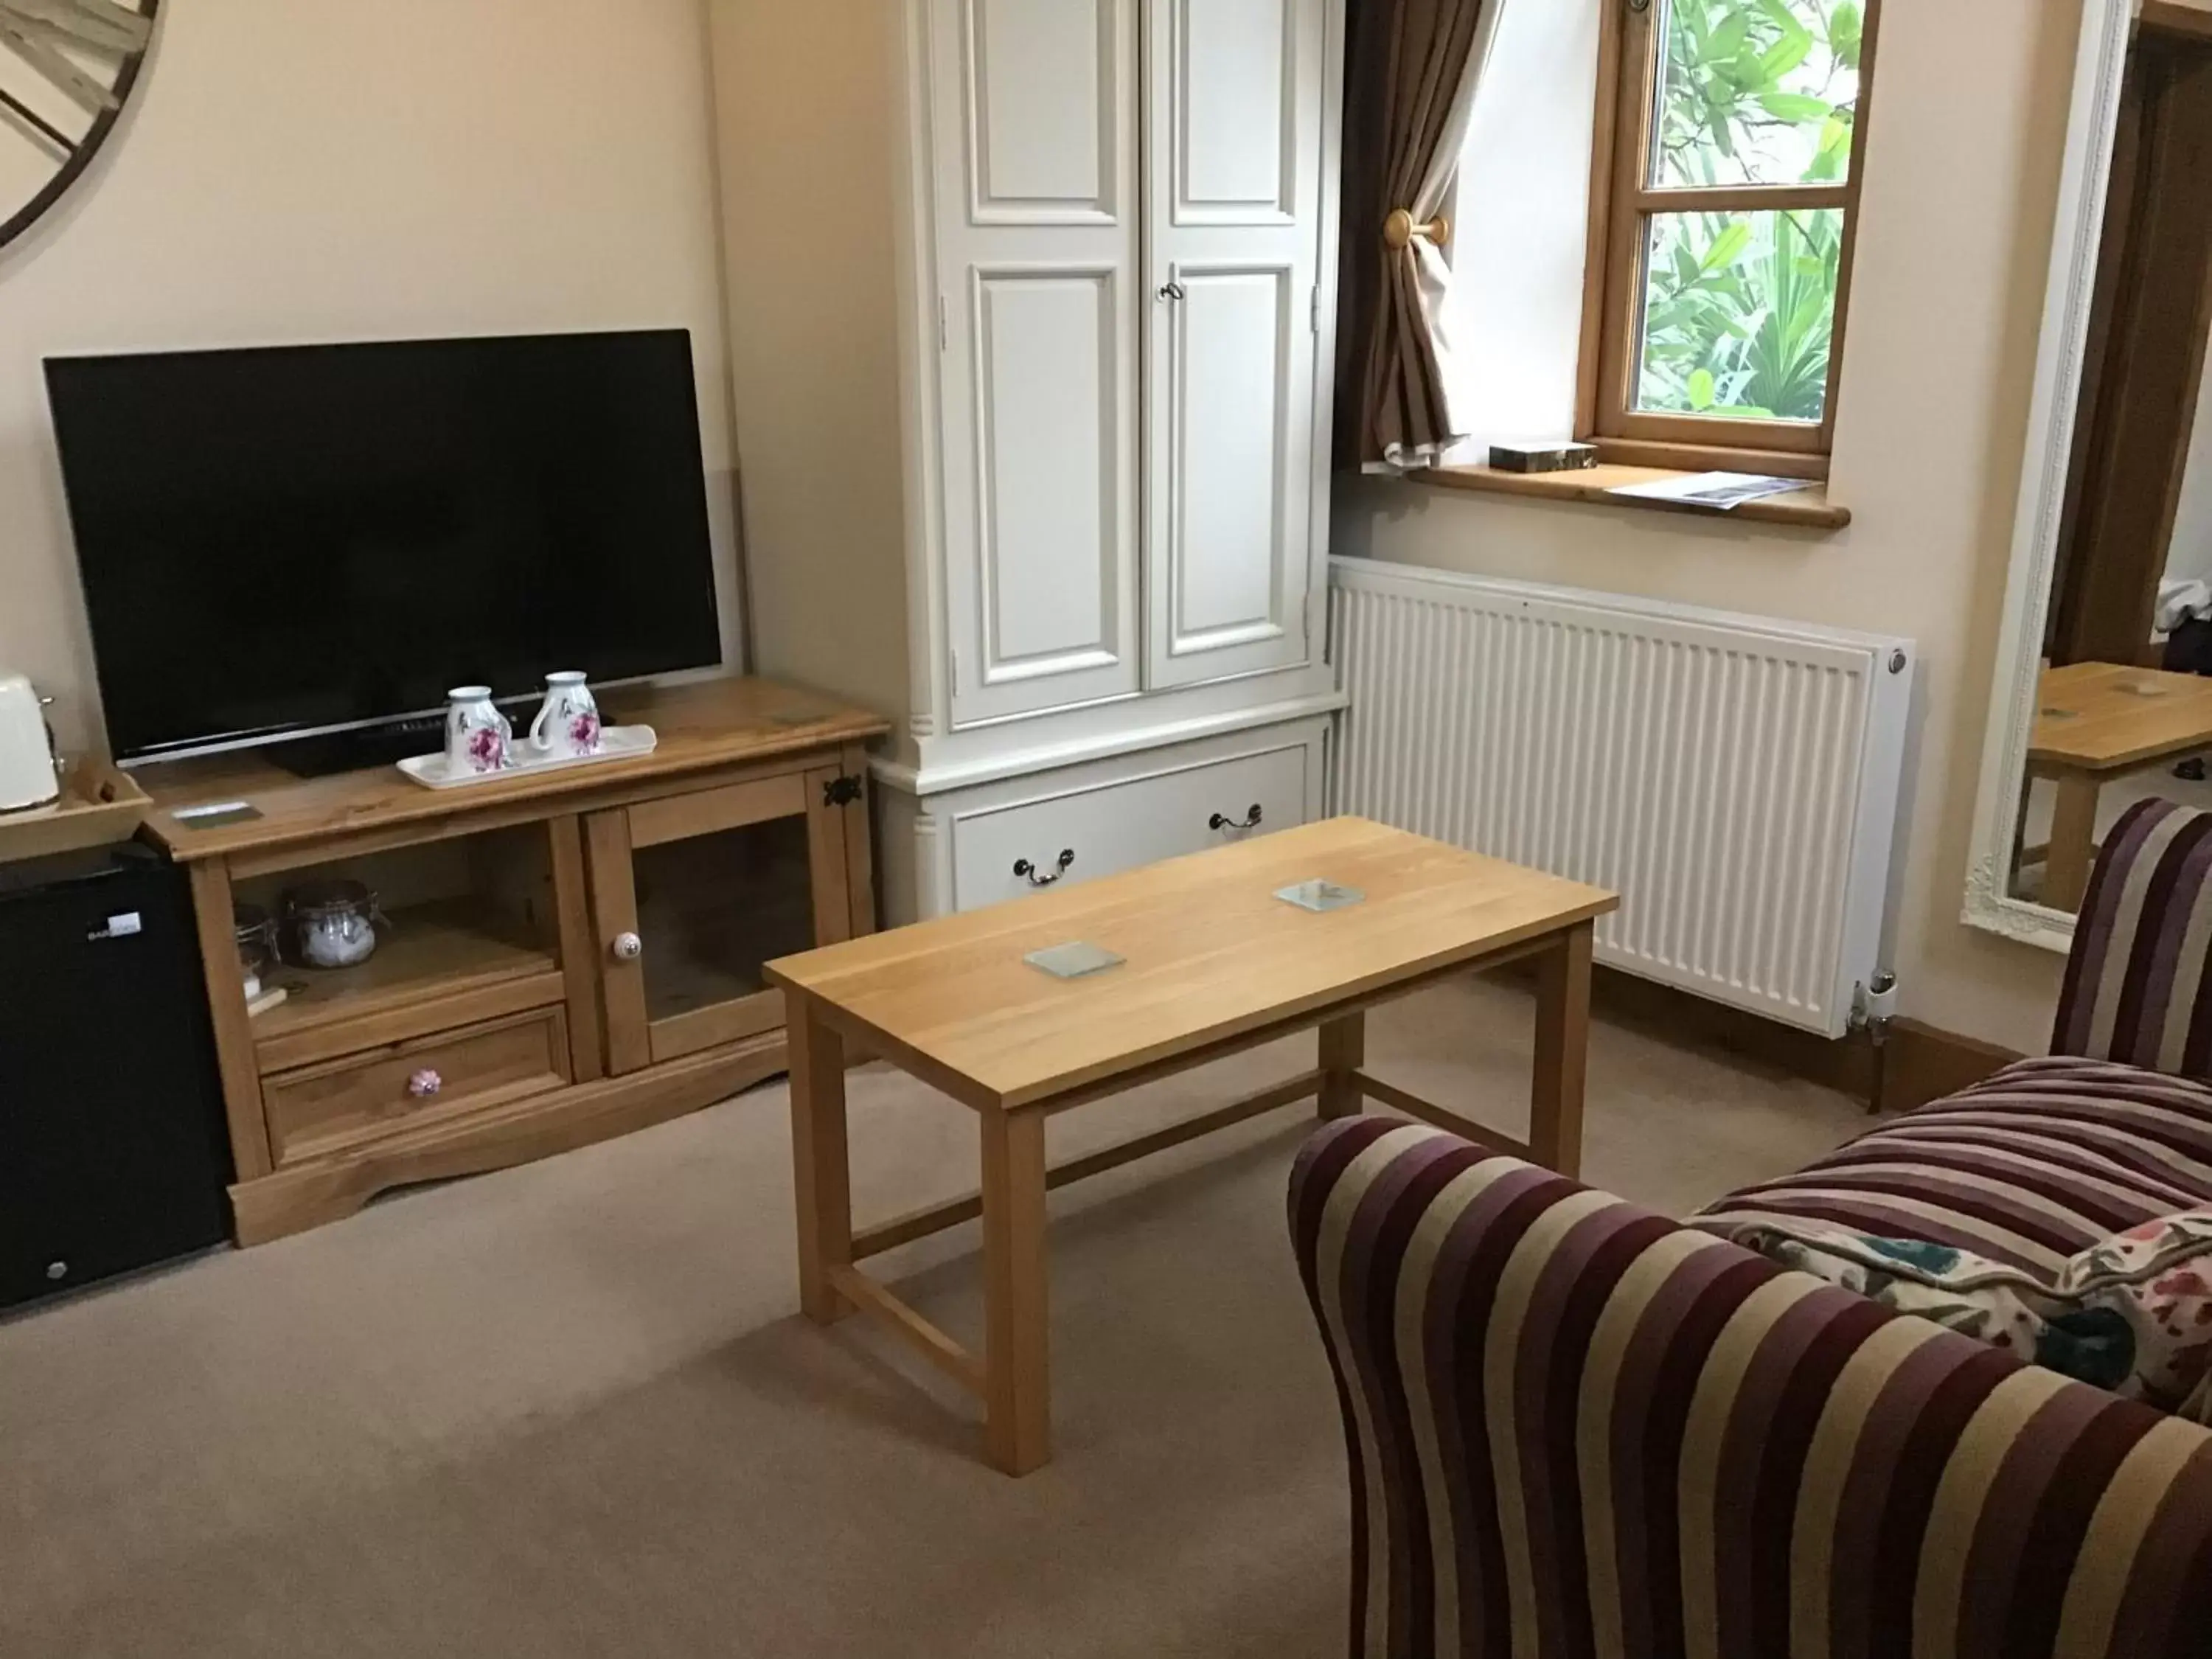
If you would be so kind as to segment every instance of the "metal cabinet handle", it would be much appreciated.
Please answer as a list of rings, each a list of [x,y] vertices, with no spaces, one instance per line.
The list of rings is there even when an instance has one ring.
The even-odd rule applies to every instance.
[[[641,957],[643,946],[641,938],[635,932],[626,932],[617,935],[611,942],[611,951],[616,959],[625,962],[635,962]]]
[[[436,1096],[442,1090],[443,1081],[441,1075],[436,1070],[425,1068],[414,1073],[409,1079],[408,1088],[410,1097],[418,1099],[427,1099]]]
[[[1158,289],[1158,298],[1169,302],[1179,302],[1187,297],[1187,292],[1183,285],[1176,281],[1170,280]]]
[[[1040,874],[1035,863],[1026,859],[1018,860],[1013,866],[1013,874],[1026,879],[1032,887],[1042,887],[1051,885],[1061,878],[1075,860],[1074,850],[1070,848],[1061,851],[1051,874]]]
[[[1257,827],[1261,823],[1263,815],[1261,805],[1254,803],[1242,819],[1232,819],[1219,812],[1215,812],[1209,820],[1209,829],[1217,832],[1225,830],[1247,830]]]

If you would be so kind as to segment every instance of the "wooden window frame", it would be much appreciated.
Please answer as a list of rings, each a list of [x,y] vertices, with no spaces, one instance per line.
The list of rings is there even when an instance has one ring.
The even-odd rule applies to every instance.
[[[1845,341],[1882,0],[1867,0],[1863,23],[1860,82],[1846,179],[1839,184],[1648,189],[1644,185],[1655,110],[1659,27],[1667,0],[1607,0],[1602,15],[1577,389],[1577,429],[1608,462],[1696,470],[1733,469],[1825,480],[1828,472]],[[1632,409],[1635,343],[1640,333],[1646,217],[1656,212],[1790,210],[1839,207],[1844,216],[1823,416],[1818,424],[1643,411]]]

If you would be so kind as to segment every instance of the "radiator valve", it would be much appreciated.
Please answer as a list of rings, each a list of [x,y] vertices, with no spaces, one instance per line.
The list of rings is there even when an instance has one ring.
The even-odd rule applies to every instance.
[[[1868,1030],[1877,1047],[1886,1039],[1890,1023],[1896,1014],[1897,981],[1895,974],[1885,970],[1874,975],[1871,981],[1855,986],[1850,1024]]]

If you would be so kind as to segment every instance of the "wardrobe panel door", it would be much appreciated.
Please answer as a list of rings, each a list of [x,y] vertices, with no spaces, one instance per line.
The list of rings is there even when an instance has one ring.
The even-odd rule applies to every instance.
[[[1053,267],[1034,270],[982,269],[974,273],[974,331],[978,357],[979,575],[987,673],[1016,679],[1115,667],[1120,662],[1114,547],[1125,526],[1117,525],[1115,333],[1115,271]]]
[[[980,222],[1111,222],[1118,212],[1120,179],[1114,155],[1124,106],[1135,96],[1116,51],[1121,0],[963,0],[963,40],[972,108],[967,170],[974,218]]]
[[[1146,684],[1162,688],[1300,665],[1316,654],[1308,628],[1325,561],[1318,555],[1312,509],[1322,188],[1326,0],[1148,0],[1147,358]]]
[[[1173,0],[1172,113],[1178,125],[1174,203],[1178,222],[1289,222],[1297,217],[1297,146],[1311,134],[1301,131],[1298,76],[1318,66],[1299,64],[1300,0]]]
[[[1140,680],[1139,563],[1141,337],[1136,0],[933,0],[940,413],[947,627],[956,727],[1134,693]]]
[[[1178,266],[1175,274],[1186,295],[1177,305],[1172,416],[1176,429],[1174,475],[1180,496],[1170,544],[1176,577],[1165,599],[1171,610],[1170,649],[1212,650],[1282,638],[1285,614],[1284,581],[1290,570],[1288,517],[1291,412],[1296,403],[1293,271],[1288,265]]]

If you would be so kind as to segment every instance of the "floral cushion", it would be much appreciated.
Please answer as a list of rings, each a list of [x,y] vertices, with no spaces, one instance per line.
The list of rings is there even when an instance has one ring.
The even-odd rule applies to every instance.
[[[1949,1246],[1870,1236],[1834,1227],[1791,1227],[1767,1221],[1736,1229],[1735,1241],[1782,1264],[1857,1292],[1893,1310],[1926,1319],[2068,1376],[2199,1422],[2212,1423],[2212,1206],[2141,1224],[2092,1246],[2066,1262],[2054,1281]]]
[[[2139,1224],[2093,1247],[2069,1261],[2053,1288],[2053,1299],[2120,1314],[2128,1322],[2133,1346],[2129,1377],[2116,1391],[2198,1421],[2212,1423],[2212,1206]]]
[[[2103,1307],[2054,1308],[2050,1287],[2027,1272],[1957,1249],[1915,1240],[1875,1237],[1838,1228],[1787,1230],[1770,1223],[1738,1229],[1734,1241],[1788,1267],[1856,1292],[1894,1311],[1922,1317],[2073,1377],[2113,1389],[2126,1380],[2135,1346],[2125,1317]]]

